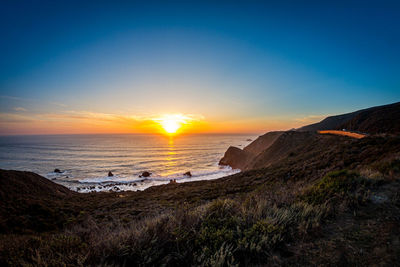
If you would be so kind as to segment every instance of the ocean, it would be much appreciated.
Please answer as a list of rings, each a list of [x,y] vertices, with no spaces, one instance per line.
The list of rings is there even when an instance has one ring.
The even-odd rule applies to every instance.
[[[168,137],[156,135],[120,134],[97,135],[66,135],[0,136],[0,168],[34,172],[78,192],[143,190],[151,186],[169,183],[172,179],[179,183],[195,181],[216,179],[239,172],[228,167],[217,165],[220,159],[229,146],[244,147],[258,136],[250,135],[203,134]],[[144,171],[151,172],[151,177],[140,177]],[[185,172],[190,172],[192,176],[184,175]],[[110,170],[114,176],[107,176]],[[53,171],[59,169],[60,173]]]

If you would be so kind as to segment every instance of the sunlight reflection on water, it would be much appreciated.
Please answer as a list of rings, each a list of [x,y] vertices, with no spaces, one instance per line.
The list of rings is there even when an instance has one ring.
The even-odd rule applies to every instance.
[[[249,143],[248,139],[255,137],[250,135],[193,135],[169,137],[154,135],[55,135],[51,136],[14,136],[0,137],[0,168],[33,171],[69,187],[74,189],[84,182],[89,183],[131,183],[138,180],[140,175],[144,170],[152,173],[150,180],[146,181],[147,185],[151,183],[155,184],[172,179],[177,179],[181,181],[190,181],[182,175],[189,170],[193,175],[192,180],[218,178],[232,173],[228,170],[220,168],[217,163],[230,145],[243,146]],[[62,170],[62,174],[52,173],[55,168]],[[108,171],[113,173],[114,177],[107,177]]]

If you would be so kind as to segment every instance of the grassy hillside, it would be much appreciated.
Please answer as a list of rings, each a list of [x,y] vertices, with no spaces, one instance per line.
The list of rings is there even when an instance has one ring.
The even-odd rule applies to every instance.
[[[310,141],[298,146],[285,157],[263,168],[244,172],[217,180],[159,186],[140,192],[75,194],[32,173],[5,171],[0,171],[0,180],[7,187],[0,187],[0,194],[7,202],[1,201],[0,265],[75,265],[79,266],[96,265],[208,265],[304,265],[394,265],[400,261],[399,221],[400,215],[400,137],[387,135],[371,136],[361,139],[354,139],[340,136],[316,135]],[[22,184],[39,190],[15,190]]]

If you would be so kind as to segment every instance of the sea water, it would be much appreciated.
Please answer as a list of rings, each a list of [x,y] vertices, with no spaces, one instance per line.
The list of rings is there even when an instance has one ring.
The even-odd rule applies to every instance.
[[[243,147],[250,143],[256,136],[252,135],[203,134],[169,137],[158,135],[117,134],[113,135],[66,135],[4,136],[0,137],[0,168],[35,172],[43,176],[78,192],[107,191],[143,190],[151,186],[169,183],[172,179],[178,182],[186,182],[215,179],[240,172],[225,166],[218,166],[219,161],[229,146]],[[140,177],[144,171],[151,172],[151,177]],[[185,172],[190,172],[192,176],[184,175]],[[110,170],[114,176],[107,176]],[[61,173],[54,172],[55,169],[59,169]]]

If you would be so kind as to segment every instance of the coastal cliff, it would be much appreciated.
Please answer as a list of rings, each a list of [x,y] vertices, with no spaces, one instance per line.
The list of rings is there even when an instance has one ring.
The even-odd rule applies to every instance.
[[[254,159],[261,153],[270,147],[284,132],[280,131],[274,132],[269,132],[259,137],[247,146],[242,149],[235,147],[230,146],[226,152],[225,151],[224,157],[220,160],[219,165],[226,165],[230,166],[235,169],[239,169],[244,170],[251,166]]]
[[[369,108],[349,113],[325,118],[321,122],[305,126],[293,131],[269,132],[259,137],[243,149],[231,147],[225,152],[224,156],[219,163],[221,165],[227,165],[243,171],[268,167],[275,162],[294,154],[308,144],[319,139],[317,131],[324,130],[340,130],[361,132],[365,134],[377,134],[381,133],[388,134],[396,134],[400,133],[400,102],[397,103]],[[315,143],[316,147],[320,144]]]

